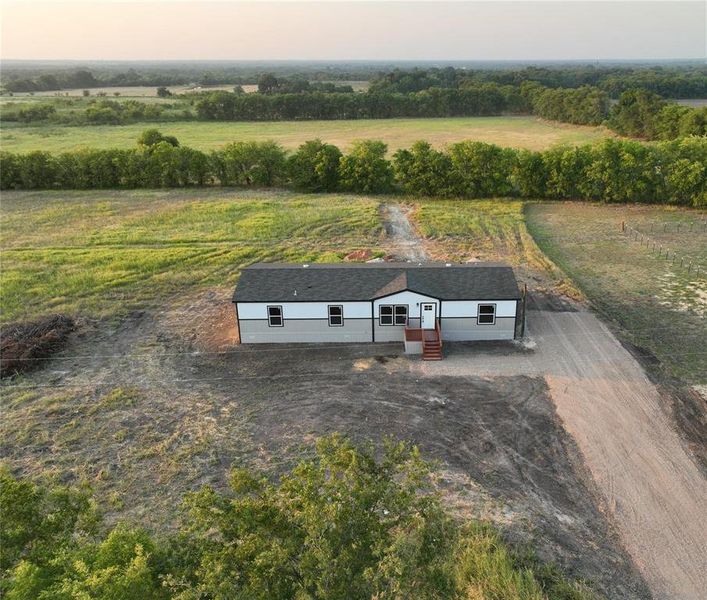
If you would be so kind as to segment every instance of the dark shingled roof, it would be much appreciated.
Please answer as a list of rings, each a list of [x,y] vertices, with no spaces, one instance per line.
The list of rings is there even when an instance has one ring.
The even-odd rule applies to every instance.
[[[407,290],[445,300],[511,300],[520,298],[520,293],[512,268],[504,264],[492,263],[467,263],[463,264],[437,263],[381,263],[310,264],[256,263],[243,270],[233,296],[233,302],[270,302],[319,301],[323,302],[366,301]]]

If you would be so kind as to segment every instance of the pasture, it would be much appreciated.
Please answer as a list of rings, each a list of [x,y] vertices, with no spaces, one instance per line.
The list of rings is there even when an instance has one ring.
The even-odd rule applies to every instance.
[[[115,96],[116,92],[121,97],[142,99],[156,97],[157,86],[113,86],[109,87],[84,88],[64,89],[57,91],[20,92],[16,92],[9,98],[20,98],[24,99],[38,97],[83,97],[84,89],[88,89],[91,96],[95,96],[99,94],[104,94],[109,97]],[[183,85],[167,86],[168,91],[176,95],[187,94],[195,92],[214,91],[220,90],[233,91],[235,84],[210,85],[203,86],[196,84],[191,85]],[[361,80],[346,81],[336,80],[330,82],[339,85],[350,85],[354,91],[366,91],[369,86],[369,81]],[[257,84],[241,84],[243,91],[247,93],[255,93],[258,88]],[[320,83],[327,83],[325,80]]]
[[[173,121],[161,123],[141,123],[126,125],[84,126],[20,126],[4,127],[1,134],[2,148],[7,151],[24,152],[39,150],[58,152],[87,147],[94,148],[133,148],[140,133],[148,128],[157,127],[165,134],[177,136],[181,144],[203,150],[217,149],[230,142],[273,139],[288,149],[294,149],[305,141],[317,138],[346,150],[356,139],[380,139],[387,143],[391,151],[410,146],[415,141],[423,139],[438,147],[465,140],[476,140],[508,147],[542,150],[558,144],[579,145],[597,141],[613,135],[608,129],[601,127],[581,126],[549,122],[533,117],[503,117],[432,118],[408,119],[270,122],[229,122]]]
[[[0,309],[3,321],[29,318],[54,311],[95,317],[121,314],[149,306],[172,295],[200,287],[233,285],[240,266],[259,260],[336,261],[361,246],[377,249],[382,231],[378,216],[378,200],[341,196],[317,197],[268,192],[263,194],[217,190],[198,191],[78,192],[3,194],[2,213],[3,227],[2,244],[3,268],[0,277]]]
[[[660,367],[664,373],[698,384],[707,384],[705,340],[707,336],[707,234],[704,226],[707,216],[706,211],[690,211],[654,206],[612,206],[567,202],[563,203],[528,204],[526,208],[527,225],[535,240],[545,254],[569,276],[587,297],[603,319],[616,327],[621,338],[636,346],[636,352],[644,361]],[[656,243],[656,250],[621,233],[620,225],[622,221],[648,236]],[[665,250],[677,252],[685,261],[701,266],[701,273],[681,267],[679,259],[665,258]],[[658,249],[661,245],[663,254],[658,258]]]

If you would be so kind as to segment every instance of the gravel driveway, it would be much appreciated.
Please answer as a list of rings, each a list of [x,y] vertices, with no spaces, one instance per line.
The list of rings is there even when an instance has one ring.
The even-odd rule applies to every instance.
[[[412,368],[428,375],[466,376],[543,375],[564,427],[574,438],[618,526],[623,542],[657,599],[697,600],[704,598],[707,585],[707,483],[676,431],[664,401],[639,364],[595,316],[587,311],[571,312],[529,311],[528,329],[535,346],[534,351],[511,355],[476,353],[473,346],[454,348],[443,361],[436,363],[414,363]]]

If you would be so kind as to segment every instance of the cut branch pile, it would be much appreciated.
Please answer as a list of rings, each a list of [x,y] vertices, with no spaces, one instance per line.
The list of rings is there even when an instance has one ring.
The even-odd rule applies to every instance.
[[[43,364],[44,360],[64,348],[69,333],[73,331],[75,327],[74,320],[64,315],[53,315],[34,321],[6,325],[0,331],[0,377],[6,377],[36,368]]]

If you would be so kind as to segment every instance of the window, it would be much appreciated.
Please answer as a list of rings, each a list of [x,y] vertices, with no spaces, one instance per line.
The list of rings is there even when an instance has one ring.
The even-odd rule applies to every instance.
[[[481,325],[491,325],[495,324],[495,310],[496,306],[493,304],[480,304],[478,307],[478,312],[477,323]]]
[[[283,325],[282,306],[267,306],[268,323],[270,327],[282,327]]]
[[[397,325],[407,325],[408,319],[408,305],[381,305],[379,308],[379,317],[380,325],[384,326]]]
[[[330,327],[334,327],[343,326],[343,307],[339,305],[329,305],[328,308],[328,319]]]

